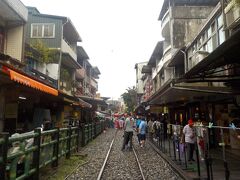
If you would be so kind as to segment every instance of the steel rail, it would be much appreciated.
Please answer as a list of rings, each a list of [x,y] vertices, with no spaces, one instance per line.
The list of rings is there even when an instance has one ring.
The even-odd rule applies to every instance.
[[[145,180],[145,176],[144,176],[142,168],[139,160],[136,152],[133,146],[133,152],[138,165],[140,172],[141,172],[142,180]]]
[[[111,143],[108,151],[103,164],[97,178],[97,180],[100,180],[103,174],[103,172],[104,170],[108,159],[111,151],[112,149],[113,144],[115,140],[116,134],[118,132],[116,132],[113,139]]]

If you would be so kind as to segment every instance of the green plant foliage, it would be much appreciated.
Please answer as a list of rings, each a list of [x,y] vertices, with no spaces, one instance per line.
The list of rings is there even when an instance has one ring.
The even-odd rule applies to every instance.
[[[86,163],[87,160],[86,157],[78,156],[74,156],[74,155],[69,158],[71,159],[63,159],[61,160],[58,168],[54,171],[53,171],[51,167],[45,168],[41,170],[41,174],[40,179],[47,180],[64,180],[68,174],[70,174],[76,167],[81,165],[82,164]]]
[[[71,77],[70,74],[68,70],[64,68],[61,68],[60,72],[60,76],[61,80],[68,81],[72,78]]]
[[[42,63],[47,63],[45,64],[52,63],[58,63],[60,57],[60,53],[59,50],[55,49],[51,49],[40,40],[38,39],[36,40],[32,40],[30,44],[31,49],[26,49],[25,54],[26,57],[29,57],[35,59],[39,62]]]
[[[68,70],[62,67],[60,70],[60,79],[65,82],[66,82],[66,90],[70,90],[72,86],[71,74],[70,73]]]
[[[135,87],[133,86],[131,89],[129,86],[129,88],[125,90],[128,91],[124,93],[120,96],[123,98],[124,102],[125,103],[127,108],[127,112],[133,112],[136,106],[137,102],[136,103],[137,99],[137,92]]]

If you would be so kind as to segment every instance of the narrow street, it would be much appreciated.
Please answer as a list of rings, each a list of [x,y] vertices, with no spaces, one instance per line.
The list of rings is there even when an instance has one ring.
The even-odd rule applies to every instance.
[[[0,180],[49,179],[95,179],[99,180],[126,179],[172,180],[176,179],[209,180],[238,180],[240,176],[240,0],[154,0],[148,1],[130,0],[103,0],[99,1],[73,0],[64,1],[54,0],[49,1],[15,0],[0,0]],[[124,138],[125,146],[134,131],[133,142],[135,148],[121,151]]]

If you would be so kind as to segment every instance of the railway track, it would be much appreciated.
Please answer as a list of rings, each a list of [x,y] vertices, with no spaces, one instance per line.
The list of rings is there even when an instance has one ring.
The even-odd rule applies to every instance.
[[[170,167],[147,142],[146,147],[142,148],[137,144],[137,140],[135,134],[133,140],[135,146],[132,151],[127,150],[125,151],[121,151],[121,148],[123,140],[123,131],[117,131],[112,131],[109,135],[100,137],[96,144],[94,143],[89,147],[84,152],[89,154],[88,162],[75,168],[65,179],[79,179],[86,180],[90,179],[95,180],[129,179],[135,180],[146,179],[153,179],[166,180],[164,179],[178,180],[182,179],[175,170]]]
[[[138,177],[131,177],[131,179],[135,179],[133,178],[145,180],[145,178],[140,162],[137,154],[134,148],[134,146],[132,151],[129,151],[124,153],[128,153],[129,158],[130,156],[135,158],[135,163],[132,160],[134,159],[130,157],[131,165],[130,162],[127,162],[128,165],[125,166],[126,174],[123,174],[123,173],[119,176],[123,176],[120,178],[130,178],[129,174],[130,175],[135,175],[131,171],[134,171],[136,175],[137,173],[138,175]],[[116,136],[117,135],[115,135],[110,145],[104,161],[100,171],[98,175],[97,180],[99,180],[111,178],[111,177],[106,176],[110,173],[108,172],[109,170],[111,174],[113,172],[113,168],[112,164],[113,163],[108,160],[111,160],[111,154],[115,155],[113,151],[118,150],[119,152],[119,148],[118,146],[116,150],[116,146],[114,149],[114,143]],[[120,163],[122,162],[118,162],[118,164],[114,164],[120,167],[116,169],[118,169],[122,168],[121,164]],[[134,168],[132,165],[133,164],[135,164],[135,166]],[[115,175],[119,175],[120,174],[116,173]],[[131,169],[128,168],[130,167]],[[115,178],[117,178],[116,176]],[[130,170],[130,173],[129,171]]]

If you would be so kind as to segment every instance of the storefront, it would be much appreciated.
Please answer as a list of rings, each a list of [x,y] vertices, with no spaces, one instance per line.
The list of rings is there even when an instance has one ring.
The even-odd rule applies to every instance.
[[[59,110],[57,105],[59,100],[58,97],[58,91],[50,86],[43,83],[34,79],[26,74],[22,71],[2,62],[0,65],[0,99],[1,103],[0,110],[0,132],[4,131],[12,133],[17,132],[24,132],[29,131],[37,127],[41,127],[42,124],[46,121],[50,122],[57,121],[57,115]]]

